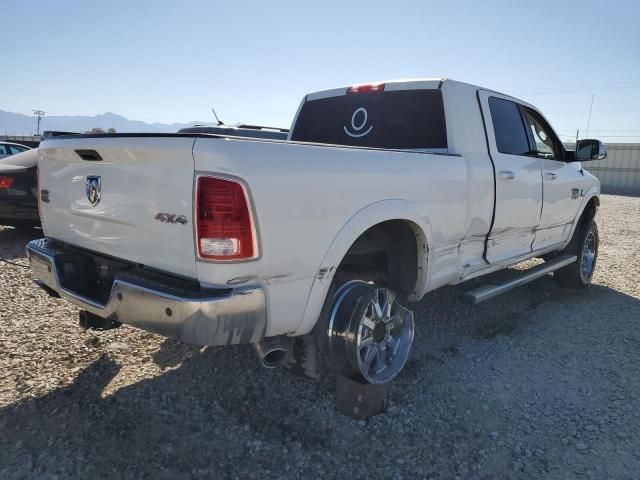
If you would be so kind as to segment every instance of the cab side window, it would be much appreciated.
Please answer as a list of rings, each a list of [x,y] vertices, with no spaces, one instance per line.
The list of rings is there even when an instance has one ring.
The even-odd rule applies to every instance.
[[[488,101],[493,125],[497,148],[500,153],[516,155],[529,155],[530,149],[527,134],[518,105],[514,102],[496,97],[489,97]]]
[[[538,113],[526,107],[524,109],[526,123],[532,138],[534,147],[534,152],[539,157],[552,160],[560,158],[560,148],[550,127]]]
[[[6,150],[5,145],[1,145],[0,143],[0,155],[4,155],[8,154],[7,149]]]

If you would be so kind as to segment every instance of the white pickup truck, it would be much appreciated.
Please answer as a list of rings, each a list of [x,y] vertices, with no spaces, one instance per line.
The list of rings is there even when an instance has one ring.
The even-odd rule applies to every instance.
[[[205,134],[125,134],[85,135],[47,139],[39,148],[39,206],[45,237],[26,247],[35,281],[52,294],[79,305],[84,326],[110,328],[124,323],[197,345],[254,344],[265,367],[288,363],[316,376],[325,364],[344,375],[376,385],[390,381],[403,369],[413,343],[414,319],[408,304],[440,286],[463,282],[538,256],[546,261],[507,283],[481,286],[464,294],[467,300],[475,303],[551,272],[562,285],[577,287],[589,285],[596,262],[599,239],[594,219],[599,202],[599,181],[581,167],[580,161],[605,158],[606,150],[598,140],[579,140],[576,151],[567,151],[538,109],[508,95],[445,78],[360,85],[308,94],[302,101],[287,140],[248,139]]]

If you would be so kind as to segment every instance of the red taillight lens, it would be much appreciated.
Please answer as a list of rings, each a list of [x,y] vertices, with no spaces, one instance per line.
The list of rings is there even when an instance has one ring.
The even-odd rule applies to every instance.
[[[197,183],[196,227],[199,257],[222,260],[244,259],[253,258],[255,253],[252,220],[247,197],[242,184],[231,180],[212,177],[199,177]]]
[[[0,188],[10,188],[13,183],[14,179],[13,177],[5,176],[0,176]]]
[[[367,84],[351,86],[347,89],[347,94],[367,93],[372,92],[380,92],[384,91],[385,85],[384,83],[378,83],[376,84]]]

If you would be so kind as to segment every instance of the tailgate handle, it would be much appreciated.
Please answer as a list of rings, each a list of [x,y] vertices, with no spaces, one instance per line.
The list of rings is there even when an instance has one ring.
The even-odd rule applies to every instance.
[[[97,151],[93,150],[75,150],[76,154],[82,158],[83,160],[92,161],[102,161],[102,157],[99,155]]]

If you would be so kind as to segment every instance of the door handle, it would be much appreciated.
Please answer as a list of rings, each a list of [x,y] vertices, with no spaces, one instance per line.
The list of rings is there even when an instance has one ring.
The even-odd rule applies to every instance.
[[[557,174],[551,172],[547,172],[544,174],[544,178],[547,180],[551,181],[556,179],[557,178]]]
[[[512,180],[515,178],[515,174],[511,171],[500,171],[499,173],[499,177],[501,180],[508,181]]]

